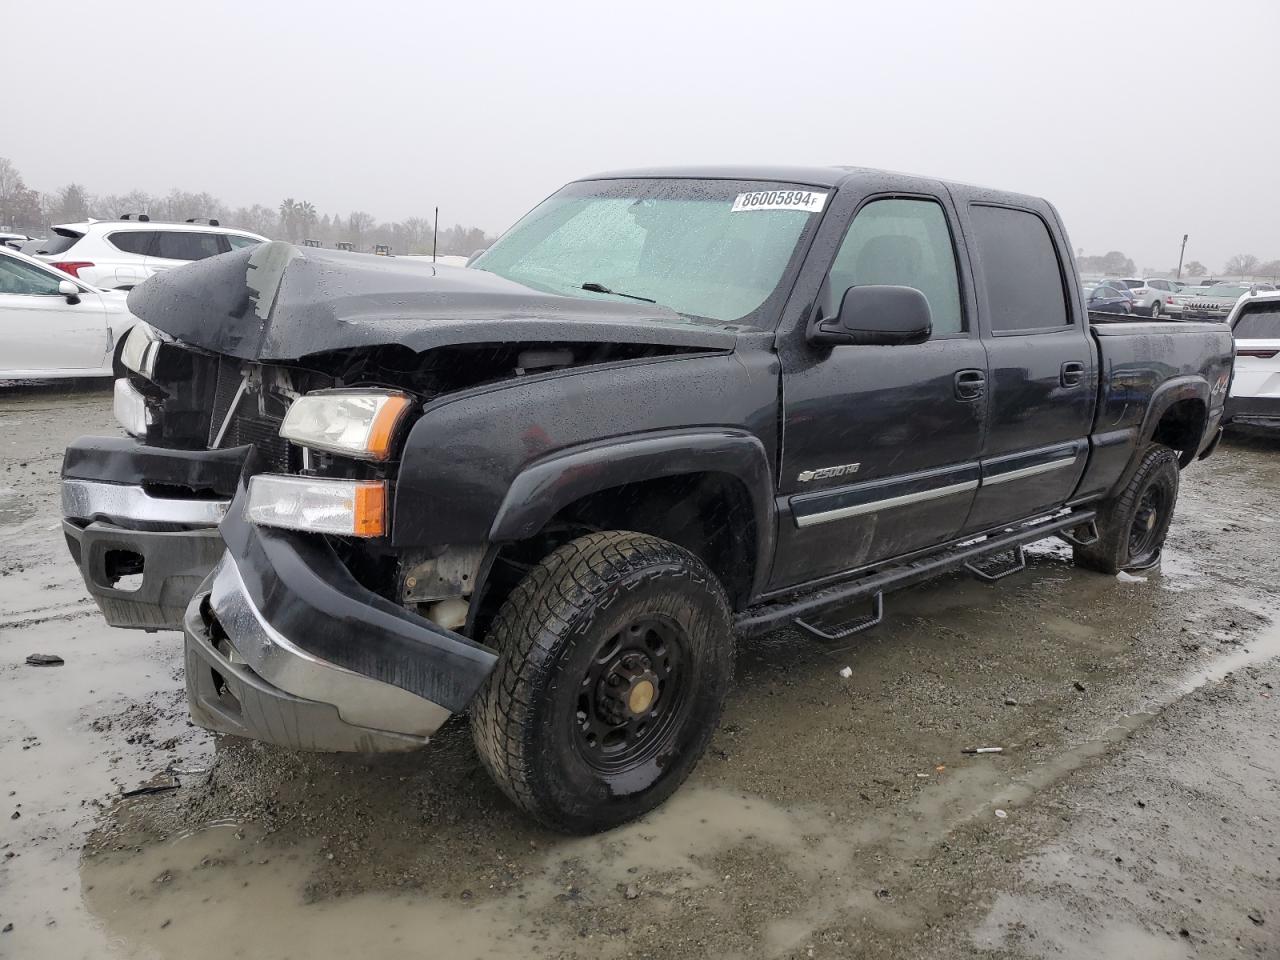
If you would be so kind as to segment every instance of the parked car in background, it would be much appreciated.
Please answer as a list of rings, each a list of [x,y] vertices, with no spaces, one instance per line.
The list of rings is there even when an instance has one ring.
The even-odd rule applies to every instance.
[[[1218,283],[1206,288],[1201,293],[1182,301],[1182,319],[1193,319],[1226,321],[1240,298],[1251,293],[1269,292],[1276,290],[1275,286],[1269,283]]]
[[[1087,309],[1091,312],[1114,313],[1129,315],[1133,313],[1133,295],[1126,289],[1123,293],[1114,287],[1104,284],[1093,285],[1085,284],[1084,289]]]
[[[110,376],[116,343],[137,322],[126,306],[126,293],[99,289],[10,248],[0,246],[0,380]]]
[[[1184,285],[1178,292],[1170,297],[1165,308],[1167,314],[1172,317],[1182,317],[1185,303],[1192,298],[1203,295],[1209,288],[1204,285]]]
[[[1225,415],[1233,425],[1280,430],[1280,292],[1267,291],[1239,299],[1228,321],[1234,335],[1236,357],[1235,370]]]
[[[1148,314],[1153,317],[1158,317],[1167,311],[1167,305],[1171,297],[1175,295],[1181,285],[1176,281],[1159,278],[1117,278],[1107,281],[1109,285],[1129,290],[1133,295],[1135,312]]]
[[[14,249],[20,249],[21,245],[32,239],[32,238],[24,234],[8,232],[0,232],[0,245]]]
[[[172,223],[129,218],[118,220],[97,220],[53,226],[49,238],[32,248],[28,246],[25,250],[56,267],[95,286],[128,290],[155,273],[201,259],[264,242],[266,238],[255,234],[221,227],[217,221]]]

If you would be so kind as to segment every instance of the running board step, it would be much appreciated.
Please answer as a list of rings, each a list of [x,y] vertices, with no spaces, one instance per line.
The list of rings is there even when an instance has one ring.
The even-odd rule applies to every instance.
[[[1088,546],[1097,543],[1100,538],[1095,520],[1091,519],[1077,526],[1060,531],[1058,536],[1070,545],[1075,546]]]
[[[794,625],[815,636],[843,637],[878,623],[884,609],[878,595],[916,584],[1017,549],[1019,564],[1026,563],[1020,547],[1053,535],[1078,538],[1096,536],[1095,510],[1078,508],[1047,519],[1024,522],[997,529],[978,537],[920,551],[884,565],[867,568],[851,579],[822,586],[778,600],[764,602],[739,613],[734,621],[735,633],[749,638]],[[861,600],[875,600],[874,616],[844,623],[835,628],[825,628],[819,625],[822,612],[846,606]]]
[[[995,582],[1022,571],[1027,567],[1023,546],[1019,545],[1004,553],[993,554],[975,561],[964,563],[964,568],[977,578],[989,582]]]
[[[807,622],[798,617],[791,621],[794,625],[819,640],[826,642],[840,641],[859,632],[876,626],[882,622],[884,609],[882,590],[873,596],[872,612],[867,615],[849,620],[830,628],[824,628],[820,625]]]

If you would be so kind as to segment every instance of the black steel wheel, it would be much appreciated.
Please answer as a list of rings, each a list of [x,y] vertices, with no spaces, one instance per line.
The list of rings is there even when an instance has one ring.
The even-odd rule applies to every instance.
[[[1099,508],[1097,522],[1099,538],[1095,543],[1072,548],[1076,565],[1112,574],[1127,569],[1146,569],[1158,563],[1176,504],[1179,480],[1178,453],[1165,446],[1154,443],[1142,456],[1128,481],[1117,496],[1103,503]]]
[[[576,715],[578,747],[585,762],[606,773],[626,769],[668,748],[688,705],[689,645],[684,629],[674,621],[643,616],[605,639],[581,679]]]
[[[479,755],[496,782],[518,806],[545,825],[567,833],[594,833],[632,820],[663,802],[693,769],[714,732],[732,676],[733,648],[730,609],[722,588],[700,560],[683,548],[651,536],[627,532],[590,534],[563,545],[532,569],[502,606],[486,639],[499,651],[499,662],[472,707],[472,731]]]

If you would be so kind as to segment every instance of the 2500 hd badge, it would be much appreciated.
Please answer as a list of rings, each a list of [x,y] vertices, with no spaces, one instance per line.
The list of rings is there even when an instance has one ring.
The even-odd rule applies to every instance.
[[[733,678],[736,642],[791,627],[824,644],[878,623],[884,593],[1003,555],[1015,570],[1025,543],[1056,535],[1071,544],[1077,564],[1108,573],[1156,564],[1175,509],[1180,471],[1214,449],[1233,358],[1231,332],[1219,324],[1090,321],[1066,233],[1052,205],[1033,197],[874,171],[837,168],[635,170],[586,178],[555,192],[466,268],[270,243],[160,273],[131,291],[128,306],[140,319],[117,355],[116,415],[129,437],[82,437],[67,449],[62,470],[65,539],[108,623],[120,627],[182,630],[191,717],[208,730],[307,750],[418,750],[454,714],[467,716],[480,760],[513,803],[550,828],[577,833],[607,829],[653,810],[689,775],[710,741]]]

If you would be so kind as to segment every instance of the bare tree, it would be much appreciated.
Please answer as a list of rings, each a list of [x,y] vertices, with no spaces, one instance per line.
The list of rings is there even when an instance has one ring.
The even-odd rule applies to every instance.
[[[1249,254],[1237,254],[1229,259],[1224,268],[1224,273],[1230,275],[1236,275],[1242,278],[1251,275],[1259,265],[1259,260],[1256,256]]]
[[[376,222],[371,214],[361,211],[353,211],[347,219],[347,238],[353,242],[357,251],[362,250],[362,242],[364,234],[372,229]]]
[[[0,157],[0,226],[16,226],[16,216],[21,199],[26,190],[26,185],[20,173],[14,164],[6,158]]]
[[[1207,276],[1209,271],[1203,264],[1198,261],[1193,260],[1185,264],[1183,268],[1183,275],[1190,277],[1202,277]]]
[[[46,205],[46,212],[51,223],[82,221],[89,217],[92,205],[92,199],[81,184],[71,183],[59,189]]]

